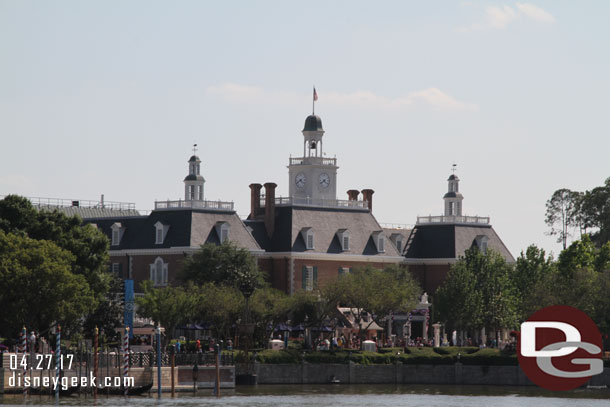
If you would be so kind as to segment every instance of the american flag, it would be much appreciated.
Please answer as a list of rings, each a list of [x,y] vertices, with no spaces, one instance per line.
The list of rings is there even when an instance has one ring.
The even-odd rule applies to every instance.
[[[318,100],[318,97],[315,87],[313,89],[313,100],[316,101]]]

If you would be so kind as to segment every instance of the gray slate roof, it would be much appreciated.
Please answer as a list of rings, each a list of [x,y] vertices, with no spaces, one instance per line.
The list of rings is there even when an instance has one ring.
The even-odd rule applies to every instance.
[[[270,240],[267,236],[263,220],[248,220],[244,222],[253,229],[253,235],[264,250],[271,252],[282,252],[335,253],[381,256],[401,256],[389,239],[386,233],[385,252],[379,254],[372,237],[372,233],[377,231],[384,232],[382,228],[372,214],[367,210],[347,210],[335,208],[319,208],[292,206],[276,207],[275,232]],[[348,229],[350,238],[350,251],[343,251],[336,234],[339,229]],[[314,250],[307,250],[300,230],[307,227],[311,227],[314,235]]]
[[[183,209],[172,211],[153,211],[149,216],[90,219],[86,219],[85,223],[93,223],[111,239],[111,226],[116,222],[120,222],[125,230],[119,246],[111,246],[111,250],[122,250],[145,249],[181,247],[196,247],[206,243],[219,243],[219,238],[215,226],[217,222],[226,222],[230,225],[229,240],[233,242],[239,247],[251,250],[261,250],[259,246],[237,214],[233,211],[221,211],[187,210]],[[157,221],[170,226],[163,244],[155,244],[155,225]]]
[[[69,216],[79,215],[82,219],[97,218],[121,217],[132,216],[140,216],[140,213],[134,209],[121,209],[99,208],[90,207],[62,206],[37,206],[41,210],[51,210],[49,211],[57,210]]]
[[[495,231],[490,225],[478,225],[474,226],[457,224],[427,224],[425,225],[416,225],[412,232],[413,234],[411,243],[406,249],[405,257],[414,259],[457,258],[464,255],[465,251],[471,247],[477,236],[482,235],[488,238],[488,248],[500,253],[508,262],[515,262],[514,258]]]

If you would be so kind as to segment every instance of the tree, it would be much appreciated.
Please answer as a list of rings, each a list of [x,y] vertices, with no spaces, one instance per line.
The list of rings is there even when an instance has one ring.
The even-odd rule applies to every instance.
[[[197,292],[194,318],[198,321],[204,321],[212,324],[212,329],[216,337],[229,336],[229,328],[238,320],[245,305],[245,300],[243,294],[235,287],[223,285],[216,285],[212,283],[207,283],[197,288]]]
[[[141,286],[144,295],[135,299],[138,306],[138,314],[144,317],[151,319],[165,328],[166,332],[164,343],[165,346],[169,338],[173,337],[175,328],[179,325],[188,321],[193,318],[195,309],[198,304],[198,293],[195,287],[191,286],[186,288],[182,287],[172,287],[154,288],[152,281],[144,281]]]
[[[531,314],[539,309],[541,303],[547,303],[550,301],[548,298],[550,291],[545,289],[539,290],[541,286],[545,287],[549,277],[555,272],[555,265],[552,256],[546,256],[545,250],[531,244],[517,259],[514,271],[511,275],[518,299],[518,316],[520,321],[526,320]]]
[[[185,282],[189,281],[199,285],[210,283],[231,286],[237,288],[247,296],[251,295],[255,289],[264,285],[263,273],[259,271],[255,259],[247,249],[239,248],[232,242],[226,242],[220,245],[210,244],[203,245],[192,257],[186,259],[180,277]]]
[[[573,272],[582,269],[592,270],[595,262],[597,250],[588,235],[583,235],[582,239],[575,241],[567,248],[562,251],[559,256],[557,266],[559,272],[566,277],[570,277]]]
[[[28,199],[15,195],[9,195],[0,201],[0,230],[24,236],[40,241],[49,241],[72,254],[70,268],[72,273],[83,277],[88,285],[88,290],[93,296],[90,309],[93,313],[86,315],[85,325],[90,333],[95,325],[104,326],[111,332],[110,327],[119,323],[121,316],[117,317],[116,308],[111,305],[114,300],[115,293],[109,293],[113,278],[107,267],[109,257],[108,252],[109,243],[107,237],[100,231],[90,225],[83,225],[79,216],[70,217],[56,210],[36,210]],[[66,328],[63,332],[70,332]],[[75,326],[77,331],[81,328]]]
[[[457,262],[451,269],[442,285],[437,291],[436,295],[439,313],[443,319],[459,329],[476,329],[487,327],[495,330],[514,326],[517,322],[517,312],[518,300],[511,277],[512,269],[501,255],[491,250],[482,253],[478,248],[470,248]]]
[[[363,269],[357,269],[350,273],[339,278],[326,286],[322,292],[322,296],[328,304],[335,308],[338,302],[341,306],[352,308],[356,323],[359,328],[359,337],[374,321],[381,325],[381,319],[393,312],[407,312],[413,309],[417,303],[417,297],[422,292],[418,284],[404,268],[396,267],[389,267],[383,271],[368,266]],[[372,317],[369,321],[364,321],[369,312]]]
[[[250,313],[249,320],[257,326],[258,338],[263,345],[270,333],[269,329],[273,330],[278,323],[288,320],[290,297],[283,292],[269,287],[264,287],[255,291],[250,301]]]
[[[122,328],[124,312],[122,300],[124,296],[122,281],[117,275],[111,277],[110,287],[106,295],[99,301],[97,306],[93,312],[89,314],[83,323],[83,332],[88,336],[93,334],[95,327],[100,328],[100,338],[106,343],[114,342],[120,344],[121,334],[117,329]]]
[[[441,286],[437,289],[436,293],[437,311],[441,318],[452,327],[458,330],[468,330],[480,326],[482,322],[482,313],[483,304],[482,293],[477,290],[477,267],[473,265],[474,260],[478,260],[478,256],[473,253],[467,252],[450,270]]]
[[[607,178],[604,185],[585,192],[581,200],[579,207],[579,215],[582,219],[584,223],[587,227],[598,230],[591,234],[592,240],[600,246],[610,240],[610,178]]]
[[[546,224],[551,227],[550,235],[558,235],[557,243],[562,243],[564,250],[567,246],[567,240],[570,235],[570,228],[576,226],[576,216],[580,198],[579,193],[564,188],[555,191],[550,199],[546,202]]]
[[[27,198],[14,195],[9,195],[0,201],[0,229],[8,233],[24,234],[35,240],[48,240],[73,254],[73,260],[71,266],[73,272],[84,276],[98,299],[104,296],[109,287],[111,278],[107,271],[109,242],[104,234],[91,225],[83,225],[81,217],[75,216],[70,217],[56,210],[36,210]]]
[[[84,315],[92,311],[95,305],[94,294],[83,276],[72,273],[71,268],[74,258],[72,254],[49,241],[32,239],[22,234],[16,235],[0,231],[0,279],[4,288],[0,293],[0,335],[12,338],[17,336],[23,325],[30,329],[44,332],[56,323],[61,323],[66,330],[74,329]]]

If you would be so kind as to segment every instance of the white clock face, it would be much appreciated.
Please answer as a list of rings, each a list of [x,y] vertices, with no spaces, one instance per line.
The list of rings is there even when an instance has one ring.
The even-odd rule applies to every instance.
[[[302,188],[305,186],[306,182],[306,177],[304,173],[301,172],[297,174],[295,178],[295,184],[298,188]]]
[[[326,173],[322,173],[319,177],[319,185],[323,188],[327,188],[330,184],[330,178],[328,174]]]

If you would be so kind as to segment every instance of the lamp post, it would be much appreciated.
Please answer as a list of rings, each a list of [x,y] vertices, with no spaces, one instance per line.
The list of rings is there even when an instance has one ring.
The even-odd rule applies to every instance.
[[[162,362],[161,349],[160,338],[161,340],[161,333],[160,326],[157,326],[155,330],[156,335],[157,347],[156,345],[157,353],[157,380],[158,384],[157,389],[158,398],[161,398],[161,366]]]

